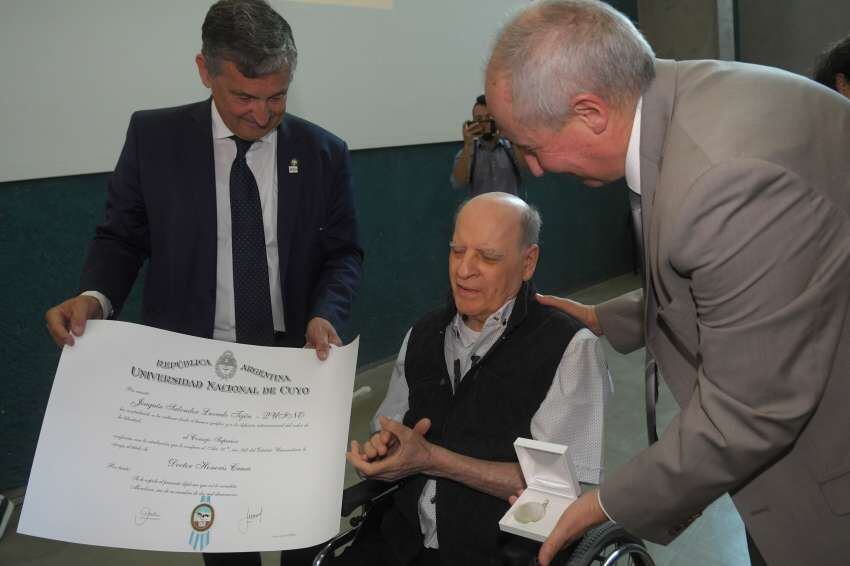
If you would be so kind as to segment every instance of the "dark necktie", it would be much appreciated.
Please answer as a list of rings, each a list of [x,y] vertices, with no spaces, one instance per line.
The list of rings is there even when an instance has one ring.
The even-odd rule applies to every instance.
[[[658,440],[656,421],[656,407],[659,391],[657,364],[648,345],[648,336],[645,352],[645,365],[644,370],[645,380],[646,421],[649,444],[652,444]],[[645,298],[651,290],[647,288],[647,280],[644,250],[644,237],[642,225],[641,195],[629,190],[631,214],[635,240],[638,249],[641,281]]]
[[[240,139],[233,136],[238,151],[230,172],[230,203],[231,207],[233,270],[236,334],[237,342],[258,345],[272,345],[274,337],[274,331],[271,306],[268,268],[262,212],[257,182],[246,161],[246,155],[253,142]]]

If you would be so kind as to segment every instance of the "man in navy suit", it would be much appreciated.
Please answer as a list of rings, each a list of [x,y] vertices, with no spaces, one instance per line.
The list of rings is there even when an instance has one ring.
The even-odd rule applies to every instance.
[[[211,7],[202,27],[203,47],[196,60],[202,82],[211,89],[212,99],[180,107],[139,112],[132,116],[125,144],[108,187],[105,221],[98,227],[85,262],[80,285],[81,294],[50,309],[46,315],[47,326],[57,345],[70,345],[83,333],[87,319],[117,317],[144,261],[147,265],[143,295],[142,320],[147,325],[197,336],[255,344],[315,348],[319,359],[326,359],[330,344],[342,345],[337,330],[347,318],[360,281],[363,254],[357,239],[357,226],[350,177],[350,158],[346,144],[334,135],[285,111],[287,94],[296,65],[297,53],[289,24],[263,0],[221,0]],[[232,556],[242,563],[260,563],[258,555]],[[206,555],[208,565],[213,557],[226,561],[228,555]],[[295,564],[295,558],[285,553],[284,564]]]

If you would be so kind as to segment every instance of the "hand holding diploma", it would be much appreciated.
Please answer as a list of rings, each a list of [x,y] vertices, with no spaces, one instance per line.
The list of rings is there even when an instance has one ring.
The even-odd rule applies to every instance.
[[[319,317],[315,317],[309,321],[307,326],[305,348],[315,349],[317,358],[321,360],[326,360],[329,354],[331,345],[339,346],[343,345],[332,324],[326,319]]]
[[[49,309],[45,315],[46,327],[54,342],[61,348],[65,345],[74,346],[75,338],[83,335],[87,320],[103,318],[102,308],[98,300],[91,296],[79,295]]]

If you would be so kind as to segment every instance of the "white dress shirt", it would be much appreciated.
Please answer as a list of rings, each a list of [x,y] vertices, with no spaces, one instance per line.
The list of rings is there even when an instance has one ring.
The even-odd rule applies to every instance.
[[[627,186],[635,193],[641,194],[640,179],[640,146],[641,124],[642,96],[638,101],[635,112],[632,129],[630,135],[627,151],[625,169],[625,177]]]
[[[213,339],[236,342],[231,219],[229,179],[231,167],[237,153],[235,143],[230,137],[234,135],[224,123],[213,100],[211,107],[216,189],[217,231],[217,255],[216,298]],[[277,128],[273,130],[255,142],[247,152],[246,161],[258,184],[263,219],[273,322],[276,331],[285,331],[285,326],[280,277],[277,234],[278,184],[276,151],[277,141]],[[98,291],[84,291],[83,295],[93,296],[100,302],[104,318],[110,317],[113,312],[111,300]]]
[[[612,391],[612,387],[602,347],[597,337],[586,328],[577,332],[566,348],[556,371],[549,391],[531,421],[531,434],[534,439],[569,445],[579,482],[594,483],[601,482],[603,470],[604,407]],[[516,299],[511,299],[487,319],[481,331],[477,332],[467,326],[457,314],[447,328],[444,350],[448,375],[453,375],[454,360],[459,359],[461,367],[461,381],[471,367],[473,355],[483,357],[503,333]],[[377,420],[378,415],[401,421],[408,408],[408,388],[404,367],[410,330],[405,337],[391,375],[387,394],[377,411],[372,423],[373,431],[379,428]],[[425,548],[438,548],[435,502],[436,480],[428,480],[419,498],[419,520]]]

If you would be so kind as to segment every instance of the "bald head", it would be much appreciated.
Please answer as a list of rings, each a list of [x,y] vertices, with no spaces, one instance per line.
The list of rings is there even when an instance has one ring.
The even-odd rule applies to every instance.
[[[521,199],[505,193],[485,193],[474,198],[462,205],[457,213],[449,260],[450,278],[455,305],[473,330],[480,330],[487,318],[518,293],[523,281],[528,281],[534,273],[539,255],[537,241],[539,237],[540,219],[539,213]]]
[[[490,192],[481,194],[461,204],[456,213],[455,224],[459,221],[462,214],[468,207],[472,207],[467,214],[490,219],[495,223],[497,218],[504,221],[503,225],[516,233],[518,246],[522,250],[539,243],[539,237],[542,221],[539,212],[532,206],[517,196],[501,192]]]

